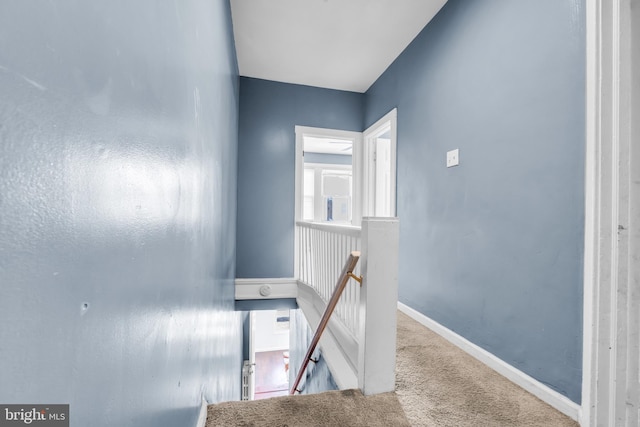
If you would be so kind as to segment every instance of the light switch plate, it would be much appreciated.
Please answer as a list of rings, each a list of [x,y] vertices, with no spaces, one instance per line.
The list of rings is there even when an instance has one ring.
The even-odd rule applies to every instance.
[[[449,167],[455,166],[459,165],[459,149],[455,149],[447,152],[447,159],[446,166]]]

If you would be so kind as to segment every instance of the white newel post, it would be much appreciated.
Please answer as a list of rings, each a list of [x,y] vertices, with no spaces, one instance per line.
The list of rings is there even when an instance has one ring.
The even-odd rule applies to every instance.
[[[358,385],[364,395],[369,395],[393,391],[395,387],[396,333],[397,317],[399,226],[398,218],[363,218],[362,227],[362,245],[361,272],[363,279],[360,294],[360,324],[358,366]]]

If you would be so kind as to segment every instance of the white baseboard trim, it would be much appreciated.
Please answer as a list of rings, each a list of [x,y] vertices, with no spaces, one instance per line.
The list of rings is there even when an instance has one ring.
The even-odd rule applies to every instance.
[[[435,321],[402,303],[398,302],[398,309],[404,313],[464,351],[519,386],[574,420],[579,421],[580,406],[564,396],[509,364],[482,348],[476,345],[459,335]]]

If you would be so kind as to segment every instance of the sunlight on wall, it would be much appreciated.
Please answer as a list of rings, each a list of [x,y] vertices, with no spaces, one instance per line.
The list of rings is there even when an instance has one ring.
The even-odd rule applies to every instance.
[[[163,227],[175,221],[184,225],[198,223],[200,211],[197,207],[198,201],[202,199],[203,187],[197,178],[198,172],[197,166],[186,162],[181,163],[163,158],[149,153],[136,153],[118,152],[102,150],[99,163],[82,153],[73,156],[68,170],[72,175],[72,182],[78,187],[73,200],[74,212],[79,220],[89,227],[96,221],[117,228],[126,227],[143,228],[148,231],[149,227]]]

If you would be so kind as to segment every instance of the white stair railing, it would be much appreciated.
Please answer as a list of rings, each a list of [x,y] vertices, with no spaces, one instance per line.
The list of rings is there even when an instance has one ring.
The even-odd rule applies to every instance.
[[[324,332],[327,327],[337,305],[351,277],[361,283],[361,279],[353,273],[360,257],[360,253],[354,250],[347,260],[334,288],[332,295],[324,311],[302,363],[301,367],[297,374],[295,381],[290,391],[292,395],[300,391],[298,387],[303,377],[306,373],[306,368],[311,361],[315,361],[312,356]]]
[[[352,251],[361,251],[361,227],[339,226],[330,224],[320,223],[297,222],[298,240],[297,277],[301,282],[315,290],[326,304],[332,296],[336,281],[340,274],[345,260]],[[358,334],[360,286],[348,286],[339,301],[334,313],[355,338]],[[355,275],[360,275],[360,267],[356,266]]]
[[[340,226],[329,224],[298,222],[296,226],[296,247],[295,272],[299,285],[317,295],[311,298],[324,301],[324,306],[301,301],[309,292],[299,289],[298,295],[299,305],[305,312],[305,306],[316,313],[304,313],[308,320],[323,312],[329,302],[344,261],[352,251],[361,251],[361,260],[353,275],[362,278],[362,287],[357,283],[351,283],[346,288],[336,307],[335,314],[328,326],[331,337],[327,348],[343,352],[346,365],[351,366],[359,387],[366,395],[392,391],[395,385],[395,355],[399,228],[397,218],[363,218],[362,227]]]

